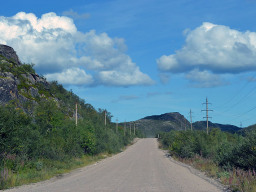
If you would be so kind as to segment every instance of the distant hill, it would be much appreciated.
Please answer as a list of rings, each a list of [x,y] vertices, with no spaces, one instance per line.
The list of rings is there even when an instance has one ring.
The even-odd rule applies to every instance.
[[[249,126],[242,129],[237,132],[241,134],[243,135],[247,132],[254,131],[256,131],[256,124]]]
[[[145,117],[142,119],[135,121],[136,125],[141,131],[143,133],[148,137],[154,137],[156,133],[161,131],[165,132],[169,132],[171,130],[182,130],[186,127],[188,128],[190,124],[189,122],[184,116],[177,112],[172,112],[174,113],[165,113],[165,114],[149,116]]]
[[[137,128],[138,129],[147,137],[155,137],[155,135],[159,132],[168,132],[172,130],[186,130],[191,129],[191,127],[190,123],[184,116],[177,112],[174,112],[170,113],[164,113],[166,114],[148,116],[141,119],[135,121],[126,123],[126,127],[129,129],[130,124],[131,124],[132,129],[135,122]],[[215,123],[213,123],[209,121],[209,127],[210,129],[214,128],[218,128],[224,131],[232,133],[239,132],[240,128],[233,125],[226,125]],[[196,130],[205,130],[206,128],[206,122],[204,121],[200,121],[193,123],[193,129]],[[124,127],[124,123],[120,123],[123,125]]]
[[[214,128],[218,128],[222,130],[223,131],[224,131],[228,132],[233,133],[237,132],[241,130],[242,129],[238,127],[233,125],[225,124],[212,123],[210,120],[208,123],[208,125],[210,129]],[[197,130],[205,130],[206,128],[206,121],[198,121],[194,123],[193,124],[193,128]]]

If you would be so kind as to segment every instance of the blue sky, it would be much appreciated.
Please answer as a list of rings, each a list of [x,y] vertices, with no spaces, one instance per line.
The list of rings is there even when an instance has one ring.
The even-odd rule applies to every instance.
[[[207,97],[212,105],[208,106],[215,111],[210,113],[213,122],[247,126],[256,123],[256,104],[255,100],[256,92],[256,0],[234,0],[216,1],[199,0],[195,1],[187,0],[174,1],[170,0],[116,0],[52,1],[10,0],[2,3],[0,10],[0,42],[14,47],[22,61],[28,63],[34,63],[38,73],[43,75],[50,80],[57,80],[96,108],[105,108],[113,114],[113,120],[126,121],[136,120],[146,116],[171,112],[179,112],[187,118],[190,108],[193,113],[193,121],[203,120],[205,113],[200,111],[206,107],[202,105]]]

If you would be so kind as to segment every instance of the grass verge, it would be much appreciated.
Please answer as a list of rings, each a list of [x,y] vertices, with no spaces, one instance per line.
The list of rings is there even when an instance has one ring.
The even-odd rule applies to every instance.
[[[245,170],[237,169],[233,168],[233,170],[227,171],[220,167],[210,159],[206,159],[201,157],[201,156],[196,155],[195,157],[186,159],[175,156],[173,156],[174,159],[182,162],[202,171],[203,172],[208,176],[212,177],[216,179],[222,183],[227,186],[230,186],[229,189],[234,192],[255,192],[256,190],[256,175],[255,170],[243,171]]]
[[[89,165],[118,153],[109,153],[105,152],[107,153],[102,153],[94,156],[90,155],[84,155],[79,158],[74,158],[62,160],[39,159],[35,161],[29,161],[25,163],[20,163],[16,171],[6,168],[7,166],[0,168],[0,189],[6,189],[27,184],[34,183],[41,181],[47,180],[53,177],[57,176],[57,177],[76,169]],[[126,150],[130,146],[137,142],[140,139],[136,138],[134,140],[118,152]]]
[[[83,157],[79,158],[73,158],[68,160],[60,161],[55,161],[46,159],[42,159],[38,160],[35,162],[30,162],[21,167],[17,172],[14,172],[9,170],[5,168],[1,170],[0,177],[0,189],[5,189],[26,184],[33,183],[49,179],[55,176],[60,176],[73,170],[82,167],[92,164],[100,160],[110,156],[112,156],[106,153],[105,154],[101,154],[93,156],[85,155]]]

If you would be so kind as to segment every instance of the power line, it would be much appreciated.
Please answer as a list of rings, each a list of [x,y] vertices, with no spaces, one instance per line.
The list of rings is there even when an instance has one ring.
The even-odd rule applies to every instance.
[[[252,92],[256,90],[255,87],[256,89],[256,85],[252,90],[241,98],[240,97],[240,101],[239,99],[236,103],[226,110],[223,112],[226,112],[230,110],[239,104],[243,101],[247,101],[244,99],[246,98],[252,93],[254,93]]]
[[[245,112],[239,116],[237,117],[240,117],[254,110],[255,108],[256,110],[256,106],[254,107],[249,110]]]
[[[232,98],[228,97],[224,103],[225,104],[220,106],[223,106],[221,107],[226,106],[230,103],[236,98],[237,98],[237,97],[241,92],[242,94],[242,92],[249,84],[250,83],[253,81],[246,81],[244,85],[238,90],[237,91],[233,96]],[[253,80],[256,76],[256,73],[253,73],[255,74],[252,76]]]
[[[238,118],[239,118],[254,110],[256,109],[256,106],[247,111],[241,114],[242,115],[235,116],[233,120],[238,120]],[[245,122],[252,119],[253,118],[249,118],[245,120],[242,121]]]

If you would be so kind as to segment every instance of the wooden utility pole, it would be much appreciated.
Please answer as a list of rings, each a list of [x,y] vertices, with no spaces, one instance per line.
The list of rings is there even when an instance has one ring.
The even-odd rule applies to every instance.
[[[77,115],[77,104],[76,102],[76,106],[75,117],[75,123],[77,127],[78,118]]]
[[[134,121],[134,135],[135,135],[136,123]]]
[[[191,132],[193,130],[192,123],[192,112],[190,108],[190,120],[191,128]]]
[[[116,119],[116,134],[118,131],[118,119]]]
[[[106,113],[106,109],[104,115],[105,117],[104,124],[106,128],[106,115],[107,117]]]
[[[208,119],[212,117],[208,117],[210,116],[208,114],[209,111],[213,111],[214,110],[209,110],[208,108],[208,104],[212,104],[208,102],[208,98],[206,96],[206,103],[202,103],[206,105],[206,110],[202,110],[202,111],[206,111],[206,117],[203,118],[206,118],[207,124],[207,134],[209,134],[208,121]]]
[[[130,123],[130,136],[131,134],[131,121]]]
[[[126,127],[126,121],[125,119],[124,128],[124,135],[125,137]]]

